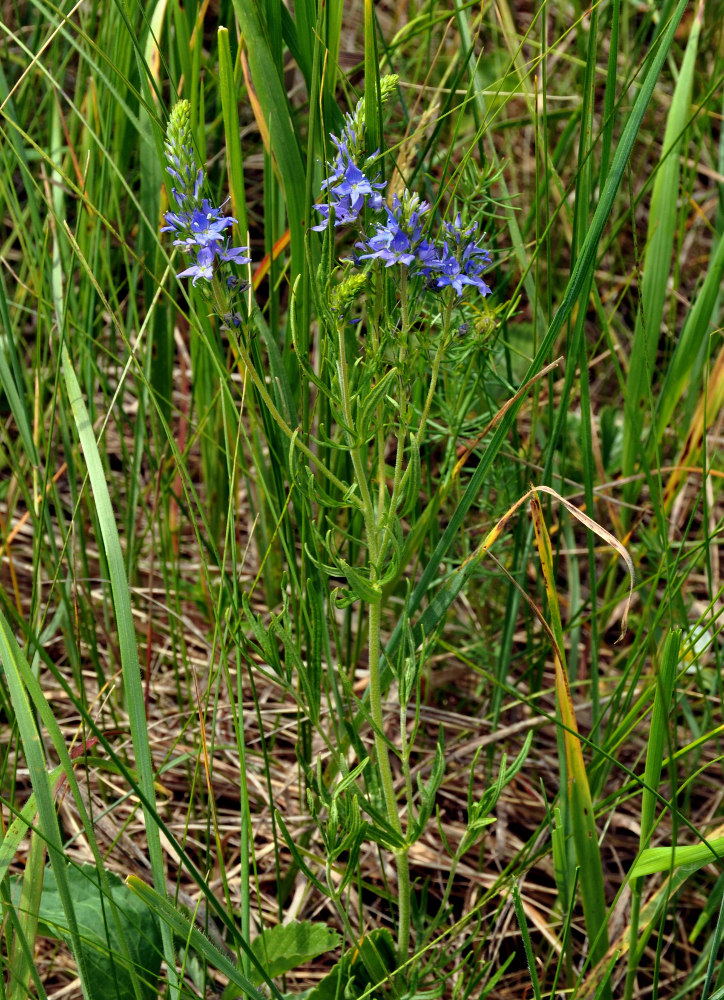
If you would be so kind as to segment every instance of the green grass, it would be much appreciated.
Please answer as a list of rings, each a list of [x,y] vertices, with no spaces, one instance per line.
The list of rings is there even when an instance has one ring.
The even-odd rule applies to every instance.
[[[716,997],[722,992],[722,587],[721,583],[724,211],[721,28],[715,11],[682,3],[514,6],[336,3],[222,0],[218,7],[13,3],[0,21],[0,763],[3,996],[114,996],[281,995],[427,997]],[[373,172],[431,202],[434,229],[460,211],[488,234],[490,298],[467,294],[457,313],[390,269],[369,273],[362,326],[340,328],[330,298],[354,238],[310,233],[332,142],[362,96]],[[159,230],[169,197],[163,154],[167,118],[177,99],[189,100],[194,150],[215,205],[230,196],[235,242],[252,248],[246,323],[225,331],[201,289],[177,277],[183,256]],[[620,554],[556,495],[621,541],[635,566],[635,592],[623,638],[628,576]],[[132,932],[115,875],[128,876],[128,904],[149,907],[158,936]],[[440,345],[446,315],[468,329]],[[126,969],[118,988],[103,978],[108,961]],[[383,102],[386,73],[400,82]]]

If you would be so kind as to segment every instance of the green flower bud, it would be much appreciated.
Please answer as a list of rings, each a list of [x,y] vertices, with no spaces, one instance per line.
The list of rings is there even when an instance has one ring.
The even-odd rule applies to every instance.
[[[330,307],[332,312],[340,318],[344,317],[366,286],[367,274],[356,274],[346,278],[332,289],[330,297]]]

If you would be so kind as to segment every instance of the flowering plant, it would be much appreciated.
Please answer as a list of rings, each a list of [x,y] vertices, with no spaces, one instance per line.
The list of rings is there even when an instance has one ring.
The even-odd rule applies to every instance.
[[[192,264],[178,272],[178,277],[191,277],[194,286],[202,279],[212,286],[220,271],[225,275],[227,290],[238,290],[239,282],[236,275],[220,268],[222,264],[244,265],[250,263],[246,247],[231,247],[227,232],[237,221],[234,217],[223,214],[223,205],[215,208],[207,198],[200,198],[205,179],[202,167],[197,169],[189,131],[190,105],[188,101],[179,101],[172,110],[167,131],[166,145],[167,170],[176,184],[172,189],[172,195],[177,207],[177,211],[167,211],[164,216],[166,224],[160,230],[175,234],[173,245],[179,247],[192,258]],[[231,311],[224,308],[223,315]]]
[[[329,349],[323,352],[333,367],[328,377],[315,380],[320,389],[325,385],[332,414],[345,441],[354,476],[345,496],[361,515],[364,531],[351,548],[365,552],[365,561],[354,565],[333,551],[330,575],[346,577],[348,585],[336,594],[341,607],[360,600],[366,604],[368,621],[369,713],[375,746],[370,755],[379,778],[381,801],[370,802],[369,813],[386,818],[382,842],[394,845],[399,905],[398,961],[404,964],[408,957],[412,900],[408,856],[412,844],[420,837],[444,771],[441,757],[428,786],[414,794],[410,774],[410,746],[402,723],[399,746],[386,737],[381,622],[385,589],[393,584],[413,554],[414,528],[405,541],[402,518],[414,523],[420,487],[420,445],[424,438],[440,372],[448,357],[458,359],[461,352],[450,350],[454,336],[452,312],[463,307],[463,295],[472,290],[484,298],[492,291],[482,276],[492,261],[490,252],[482,246],[477,223],[464,227],[460,213],[435,234],[430,204],[415,192],[388,195],[378,164],[379,152],[366,156],[364,100],[346,117],[341,133],[330,137],[336,152],[321,187],[327,198],[314,206],[323,219],[311,229],[324,233],[325,249],[315,283]],[[419,663],[413,643],[396,667],[401,720],[414,699]],[[360,228],[352,259],[345,261],[341,280],[335,280],[335,268],[328,266],[335,232],[350,225]],[[402,770],[407,791],[403,822],[393,776],[395,766]],[[383,100],[395,89],[397,77],[383,77],[380,82]],[[361,316],[351,317],[352,305],[364,295]],[[324,502],[310,477],[310,501]],[[389,467],[384,456],[390,445],[395,458]],[[426,384],[418,379],[420,370],[428,370]],[[344,843],[350,831],[338,833]]]
[[[369,233],[356,242],[356,263],[362,266],[364,261],[380,261],[387,269],[400,264],[410,277],[423,276],[430,290],[440,291],[450,287],[458,298],[462,297],[466,286],[473,286],[485,297],[492,291],[481,275],[491,263],[491,255],[477,237],[478,223],[464,229],[459,211],[453,223],[444,222],[442,240],[430,239],[430,205],[415,193],[406,192],[401,199],[393,192],[391,206],[385,203],[382,194],[386,186],[380,179],[379,169],[374,178],[368,175],[380,151],[362,161],[364,144],[364,100],[358,103],[354,115],[347,115],[340,136],[330,135],[337,152],[335,159],[327,165],[329,174],[320,187],[327,192],[327,200],[313,206],[324,218],[311,229],[325,232],[332,220],[335,228],[357,223],[364,208],[377,215],[384,212],[385,219],[376,218]],[[397,82],[396,76],[382,77],[381,90],[383,101],[389,96]]]
[[[234,354],[253,383],[270,428],[274,423],[289,440],[289,480],[310,513],[345,509],[347,521],[339,548],[332,532],[321,534],[322,517],[310,516],[304,528],[313,550],[326,556],[317,569],[347,582],[330,596],[340,609],[361,601],[365,605],[369,671],[368,698],[373,747],[355,770],[360,775],[371,762],[377,776],[363,806],[378,826],[356,827],[357,799],[341,808],[343,797],[317,782],[309,802],[327,803],[327,817],[315,812],[331,859],[359,844],[365,832],[394,851],[399,895],[398,961],[404,965],[408,958],[413,907],[408,855],[430,816],[445,767],[441,754],[429,783],[415,791],[411,777],[411,746],[404,724],[398,745],[385,736],[383,657],[381,633],[385,589],[395,584],[414,554],[414,530],[405,538],[404,521],[415,523],[421,483],[421,451],[440,373],[447,358],[455,361],[453,311],[463,308],[463,296],[472,290],[484,298],[492,291],[483,276],[492,258],[482,245],[477,222],[465,228],[460,212],[436,234],[431,205],[414,192],[387,194],[378,153],[366,150],[365,103],[360,100],[353,114],[346,115],[341,133],[330,138],[335,151],[320,187],[325,198],[313,206],[322,219],[310,228],[324,234],[322,263],[312,277],[320,345],[318,370],[311,369],[309,343],[297,339],[294,302],[290,309],[293,344],[300,371],[312,380],[327,408],[316,442],[293,427],[289,402],[275,392],[285,377],[280,365],[268,381],[257,344],[249,349],[244,328],[236,336],[232,300],[239,282],[233,268],[250,263],[246,247],[234,246],[230,235],[236,220],[203,196],[204,174],[196,165],[189,136],[187,101],[176,104],[168,126],[166,152],[175,209],[166,212],[162,231],[174,234],[173,243],[192,260],[177,276],[191,278],[224,319]],[[394,665],[401,718],[417,696],[420,665],[411,636],[406,653]],[[359,227],[352,261],[340,262],[341,280],[331,259],[335,233],[348,225]],[[401,810],[393,777],[393,758],[405,776],[405,805]],[[341,891],[329,872],[329,895],[343,917]],[[397,77],[381,78],[383,100],[395,90]],[[279,348],[269,339],[269,364],[274,365]],[[352,316],[353,308],[362,301],[362,315]],[[339,756],[340,772],[347,768],[344,753]],[[394,456],[390,467],[385,456],[391,445]],[[458,332],[474,324],[457,323]],[[427,381],[415,376],[427,370]]]

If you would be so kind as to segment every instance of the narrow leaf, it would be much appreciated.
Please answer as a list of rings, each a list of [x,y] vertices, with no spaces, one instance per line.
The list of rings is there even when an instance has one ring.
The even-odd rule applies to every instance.
[[[632,867],[629,873],[630,878],[635,878],[660,872],[668,871],[673,868],[684,866],[693,871],[705,864],[724,858],[724,835],[704,843],[691,846],[672,846],[649,848],[642,853]]]

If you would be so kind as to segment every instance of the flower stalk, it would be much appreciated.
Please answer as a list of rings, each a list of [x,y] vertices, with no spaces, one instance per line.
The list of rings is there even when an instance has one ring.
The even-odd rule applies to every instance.
[[[482,275],[490,262],[490,254],[477,240],[477,224],[464,230],[460,214],[443,228],[442,241],[430,238],[428,216],[431,206],[413,193],[393,197],[391,205],[384,204],[380,179],[367,174],[375,156],[364,159],[364,109],[361,101],[354,114],[347,116],[342,134],[331,138],[338,154],[328,166],[327,180],[321,186],[328,200],[314,206],[323,220],[312,228],[318,231],[358,223],[364,210],[365,218],[372,219],[369,230],[358,239],[353,263],[365,272],[374,267],[377,292],[368,320],[369,347],[377,365],[393,343],[398,389],[394,402],[396,450],[392,486],[388,490],[385,457],[386,438],[390,430],[384,415],[387,409],[382,400],[376,407],[374,424],[355,426],[345,341],[346,309],[338,309],[336,370],[341,411],[363,518],[369,580],[377,595],[368,601],[368,627],[369,705],[373,729],[374,755],[388,823],[403,844],[394,849],[398,880],[399,919],[397,949],[400,966],[407,962],[410,945],[411,891],[409,869],[409,819],[414,802],[409,762],[410,749],[405,731],[406,705],[400,700],[400,751],[408,813],[408,830],[404,830],[393,779],[390,745],[385,737],[381,663],[382,574],[394,538],[399,512],[412,485],[411,466],[405,467],[405,455],[409,444],[414,414],[409,376],[410,354],[415,348],[414,288],[445,295],[438,340],[430,374],[430,382],[417,423],[416,439],[419,443],[427,424],[440,371],[449,344],[452,311],[470,285],[484,296],[491,292]],[[383,274],[393,269],[397,277],[399,328],[386,328],[378,308],[382,300]],[[373,438],[376,455],[372,457],[377,479],[377,495],[374,503],[370,487],[370,456],[365,442]],[[338,288],[351,289],[352,278],[347,277]]]
[[[381,632],[382,590],[379,586],[379,596],[368,603],[368,648],[370,712],[374,731],[375,761],[380,779],[387,817],[390,827],[404,840],[404,835],[395,791],[388,745],[384,735],[384,720],[381,677]],[[352,431],[347,431],[351,458],[360,495],[372,584],[378,583],[381,566],[381,550],[384,534],[375,511],[367,480],[367,464],[361,452],[363,447],[354,439]],[[398,878],[399,918],[398,943],[398,958],[401,963],[406,962],[409,950],[410,916],[409,847],[395,849],[395,856]],[[345,342],[344,325],[341,321],[338,325],[338,360],[337,369],[344,421],[347,428],[354,428],[351,404]]]

